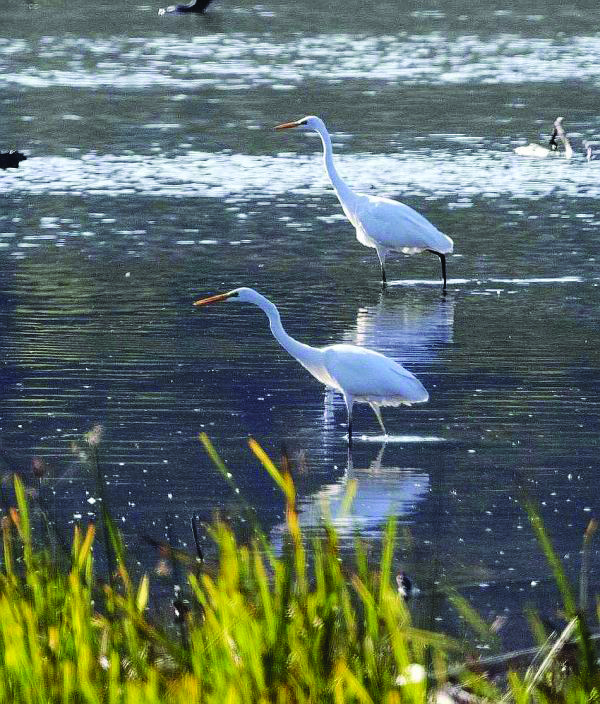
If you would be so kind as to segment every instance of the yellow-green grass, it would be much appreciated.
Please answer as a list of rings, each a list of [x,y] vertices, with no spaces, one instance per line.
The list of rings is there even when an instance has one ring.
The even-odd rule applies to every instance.
[[[146,574],[134,582],[127,569],[123,544],[105,509],[103,533],[115,570],[108,580],[95,573],[93,555],[95,525],[74,529],[69,560],[59,560],[33,536],[25,489],[19,477],[14,478],[16,505],[2,520],[3,555],[0,576],[0,704],[122,704],[204,704],[331,703],[390,704],[404,702],[425,703],[446,683],[448,660],[460,660],[463,651],[451,638],[414,628],[407,606],[395,587],[392,571],[395,535],[395,520],[388,521],[377,566],[368,565],[364,546],[357,538],[353,559],[342,561],[335,529],[326,523],[323,535],[306,544],[299,525],[291,474],[276,467],[255,442],[250,447],[285,496],[287,529],[283,549],[277,554],[256,525],[253,539],[241,545],[228,525],[216,519],[208,531],[218,553],[213,565],[203,566],[174,553],[169,556],[186,572],[189,606],[176,626],[149,617],[149,578]],[[599,676],[587,633],[534,509],[530,509],[540,540],[561,585],[571,631],[564,637],[578,636],[583,667],[563,675],[554,701],[589,701]],[[543,689],[557,683],[556,667],[561,651],[547,647],[545,669],[509,676],[504,694],[482,676],[463,671],[459,678],[487,700],[551,701]],[[200,437],[207,451],[226,479],[232,481],[206,435]],[[456,602],[475,623],[466,603]],[[347,501],[352,500],[352,483]]]

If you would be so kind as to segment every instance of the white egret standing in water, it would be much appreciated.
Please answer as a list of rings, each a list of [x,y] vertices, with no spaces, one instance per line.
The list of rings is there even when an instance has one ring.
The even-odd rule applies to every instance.
[[[391,359],[375,351],[349,344],[337,344],[319,348],[300,343],[285,332],[276,306],[264,296],[250,288],[244,287],[196,301],[194,305],[199,306],[223,301],[254,304],[266,314],[269,321],[272,334],[282,347],[315,377],[318,381],[342,394],[346,405],[348,416],[348,442],[352,442],[352,411],[355,402],[368,403],[372,408],[383,431],[387,435],[379,406],[409,405],[428,401],[429,395],[423,385],[413,374]]]
[[[353,192],[337,173],[333,161],[331,139],[324,122],[316,116],[307,116],[296,121],[284,123],[275,127],[277,130],[300,127],[315,131],[320,135],[323,144],[325,168],[344,211],[351,223],[356,229],[357,240],[367,247],[376,249],[381,267],[382,282],[386,284],[385,261],[389,251],[398,251],[409,254],[425,251],[431,252],[441,258],[443,285],[446,290],[446,254],[453,253],[453,240],[441,232],[423,216],[409,206],[389,198]]]

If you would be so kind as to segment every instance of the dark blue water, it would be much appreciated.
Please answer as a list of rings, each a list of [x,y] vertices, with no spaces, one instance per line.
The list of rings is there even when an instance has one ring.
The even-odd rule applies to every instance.
[[[458,586],[489,619],[505,613],[517,624],[526,601],[553,613],[557,602],[521,505],[523,491],[539,501],[549,531],[573,576],[577,573],[582,531],[598,512],[598,364],[599,336],[597,243],[600,160],[585,161],[583,142],[599,138],[600,39],[596,6],[516,2],[473,9],[469,2],[422,4],[402,12],[391,2],[297,5],[286,0],[255,6],[216,1],[207,17],[159,17],[158,7],[41,1],[32,6],[9,0],[0,41],[0,149],[19,148],[29,154],[18,170],[0,172],[0,438],[5,470],[29,470],[33,455],[47,460],[57,511],[66,524],[96,516],[96,488],[71,445],[97,422],[105,429],[100,455],[111,505],[135,558],[146,568],[156,559],[142,535],[162,536],[166,514],[173,515],[177,540],[191,543],[188,521],[194,511],[206,521],[218,510],[242,527],[240,501],[212,469],[196,437],[207,431],[266,528],[278,539],[284,512],[278,492],[245,445],[250,434],[275,458],[287,452],[297,479],[302,520],[308,532],[318,531],[323,498],[337,511],[350,478],[359,483],[351,515],[336,520],[348,543],[355,525],[375,548],[389,512],[397,514],[403,526],[396,558],[421,584],[423,621],[457,629],[452,614],[435,595],[438,585]],[[413,370],[431,393],[428,405],[383,410],[390,437],[385,444],[370,408],[357,407],[352,457],[346,452],[344,408],[275,343],[259,310],[240,306],[193,309],[194,299],[242,285],[255,287],[279,305],[288,332],[313,345],[349,340],[387,353]],[[352,187],[395,197],[416,208],[455,240],[447,296],[442,295],[435,256],[398,257],[388,263],[388,291],[381,292],[376,256],[357,242],[322,171],[319,142],[309,135],[273,132],[273,125],[311,113],[321,115],[330,126],[340,171]],[[512,150],[529,142],[545,143],[558,114],[563,114],[576,156],[523,159]]]

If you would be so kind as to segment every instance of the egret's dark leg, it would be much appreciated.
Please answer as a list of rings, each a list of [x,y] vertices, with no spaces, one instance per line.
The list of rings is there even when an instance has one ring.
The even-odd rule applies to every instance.
[[[442,269],[443,289],[445,292],[447,287],[446,264],[446,255],[442,253],[438,252],[434,250],[427,250],[436,255],[440,258]]]
[[[446,255],[442,253],[439,253],[442,269],[443,285],[443,289],[446,290],[447,286],[446,264]]]
[[[354,399],[352,397],[344,396],[345,404],[346,402],[348,423],[347,427],[348,433],[348,441],[349,447],[352,443],[352,416]]]
[[[434,250],[428,249],[428,251],[436,255],[440,258],[442,269],[443,286],[443,290],[445,293],[447,285],[446,266],[446,255]]]
[[[382,287],[385,288],[387,283],[386,275],[385,270],[385,262],[387,254],[387,250],[376,247],[377,254],[380,262],[382,282]]]

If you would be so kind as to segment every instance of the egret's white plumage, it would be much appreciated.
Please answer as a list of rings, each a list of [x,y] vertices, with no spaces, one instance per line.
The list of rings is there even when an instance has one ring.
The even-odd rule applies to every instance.
[[[445,289],[446,285],[445,256],[453,251],[453,240],[441,232],[430,222],[411,207],[389,198],[353,192],[341,178],[334,167],[331,139],[324,122],[316,116],[307,116],[299,120],[278,125],[274,129],[283,129],[301,127],[317,132],[322,139],[325,169],[346,215],[356,230],[357,239],[365,246],[376,249],[381,265],[382,279],[385,284],[385,261],[389,252],[398,251],[409,254],[425,251],[429,251],[439,256],[442,264],[442,272]]]
[[[272,334],[280,344],[287,351],[320,382],[342,394],[348,411],[348,433],[350,442],[352,434],[352,409],[355,402],[368,403],[373,409],[384,432],[385,431],[379,407],[384,406],[410,405],[427,401],[429,397],[425,388],[415,376],[395,361],[375,351],[349,344],[337,344],[319,348],[301,343],[287,334],[281,323],[279,312],[273,303],[253,289],[242,287],[226,293],[199,300],[194,305],[204,305],[221,301],[248,303],[258,306],[268,317]]]

